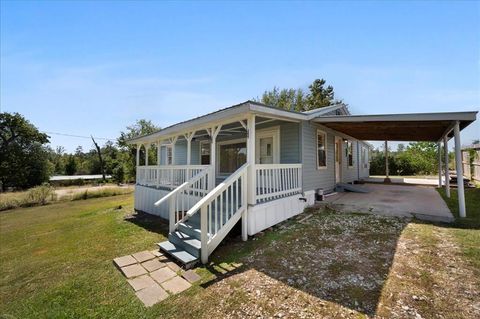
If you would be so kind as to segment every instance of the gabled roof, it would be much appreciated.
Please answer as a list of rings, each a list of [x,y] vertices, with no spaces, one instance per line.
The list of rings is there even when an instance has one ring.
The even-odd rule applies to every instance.
[[[154,140],[163,137],[169,136],[173,134],[184,132],[190,128],[196,128],[201,127],[213,122],[237,117],[242,114],[253,113],[260,115],[273,117],[281,119],[299,121],[307,119],[307,115],[300,112],[286,110],[256,102],[248,100],[248,101],[225,108],[185,121],[184,121],[171,125],[151,134],[141,136],[128,140],[127,142],[132,144],[142,140],[149,139]]]

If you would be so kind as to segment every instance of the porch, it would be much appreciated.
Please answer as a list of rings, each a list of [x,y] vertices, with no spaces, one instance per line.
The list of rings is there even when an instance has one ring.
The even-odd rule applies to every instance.
[[[246,112],[233,116],[211,119],[200,125],[190,125],[170,133],[171,128],[164,129],[155,134],[139,138],[137,143],[137,175],[134,208],[169,219],[169,241],[160,243],[160,248],[188,266],[200,259],[204,262],[237,222],[241,222],[243,239],[303,211],[306,204],[302,193],[301,134],[300,120],[275,110],[275,114],[260,114],[256,112]],[[265,214],[275,206],[275,213]],[[269,108],[263,107],[264,111],[271,112]],[[173,127],[183,126],[182,122]]]

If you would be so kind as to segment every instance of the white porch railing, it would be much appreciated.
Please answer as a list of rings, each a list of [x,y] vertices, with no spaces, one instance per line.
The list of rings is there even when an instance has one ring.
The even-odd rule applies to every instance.
[[[187,214],[191,207],[208,194],[211,189],[211,185],[210,180],[213,176],[211,167],[207,165],[207,167],[162,198],[153,205],[159,206],[163,203],[169,203],[169,232],[174,232],[178,225],[180,223],[186,220]]]
[[[136,183],[140,185],[151,186],[159,186],[171,188],[175,188],[181,185],[189,179],[201,172],[203,170],[209,167],[209,165],[175,165],[163,166],[153,165],[151,166],[141,166],[137,167]]]
[[[288,196],[302,192],[302,164],[255,164],[256,178],[256,202],[259,203]]]
[[[213,189],[210,193],[195,204],[187,213],[187,218],[192,216],[197,213],[200,213],[201,242],[201,260],[205,263],[208,259],[208,257],[238,221],[247,208],[247,172],[248,164],[244,164],[225,180]]]

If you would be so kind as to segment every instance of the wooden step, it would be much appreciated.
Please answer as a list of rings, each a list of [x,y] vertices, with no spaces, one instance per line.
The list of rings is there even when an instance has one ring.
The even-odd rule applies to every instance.
[[[194,256],[198,258],[200,257],[201,242],[197,239],[182,232],[178,231],[175,232],[171,233],[170,232],[169,237],[168,236],[170,242],[182,248],[189,253]]]
[[[199,260],[199,258],[192,255],[186,251],[181,247],[172,243],[169,241],[165,241],[158,244],[160,248],[160,250],[171,256],[185,265],[185,268],[188,269],[194,266]]]

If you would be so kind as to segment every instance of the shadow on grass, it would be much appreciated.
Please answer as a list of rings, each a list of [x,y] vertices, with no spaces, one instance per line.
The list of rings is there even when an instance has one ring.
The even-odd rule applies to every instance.
[[[136,211],[131,214],[125,217],[125,221],[132,223],[149,231],[157,233],[162,235],[168,239],[169,226],[168,221],[160,217],[140,211]]]

